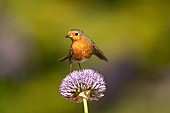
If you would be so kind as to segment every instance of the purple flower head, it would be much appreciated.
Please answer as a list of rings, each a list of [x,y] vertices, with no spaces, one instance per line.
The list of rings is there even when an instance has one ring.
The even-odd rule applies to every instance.
[[[82,102],[82,98],[81,93],[85,94],[86,97],[88,101],[97,100],[105,95],[102,93],[104,93],[106,89],[106,84],[102,75],[93,70],[89,69],[83,69],[85,70],[75,71],[74,71],[67,76],[66,77],[62,82],[60,88],[60,92],[62,96],[71,101],[76,103],[80,103]]]

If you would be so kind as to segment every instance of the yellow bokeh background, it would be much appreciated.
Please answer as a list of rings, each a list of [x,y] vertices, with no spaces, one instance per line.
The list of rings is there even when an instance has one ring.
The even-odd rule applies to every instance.
[[[109,62],[107,63],[94,56],[88,61],[82,64],[82,68],[90,68],[96,70],[104,76],[107,86],[105,96],[98,101],[89,102],[89,112],[98,113],[166,113],[170,112],[170,99],[169,95],[170,91],[170,58],[170,2],[167,0],[113,0],[99,1],[95,0],[91,1],[47,0],[1,0],[0,3],[0,113],[50,113],[83,112],[83,105],[69,102],[60,95],[59,89],[61,82],[69,72],[69,66],[68,62],[59,62],[56,60],[68,54],[71,43],[69,39],[64,38],[69,30],[75,28],[83,30],[86,35],[95,42],[108,58]],[[72,67],[77,71],[78,65],[76,64]]]

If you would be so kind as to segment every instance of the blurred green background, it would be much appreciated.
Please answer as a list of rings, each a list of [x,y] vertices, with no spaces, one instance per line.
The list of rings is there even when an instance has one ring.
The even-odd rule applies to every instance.
[[[105,78],[107,85],[105,96],[98,101],[89,102],[90,113],[170,113],[170,55],[170,2],[166,0],[111,0],[99,1],[95,0],[91,1],[47,0],[1,0],[0,3],[0,113],[61,113],[83,112],[83,105],[69,102],[60,95],[59,88],[62,80],[69,72],[69,67],[68,62],[61,63],[56,60],[68,54],[71,41],[64,38],[69,30],[75,28],[83,30],[87,36],[93,40],[109,59],[108,63],[102,61],[94,56],[88,61],[81,65],[85,68],[91,68],[101,73]],[[74,64],[74,70],[78,69],[77,64]]]

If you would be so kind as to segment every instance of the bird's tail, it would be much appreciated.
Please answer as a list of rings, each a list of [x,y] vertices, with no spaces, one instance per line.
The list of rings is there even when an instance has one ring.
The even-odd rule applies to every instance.
[[[69,56],[64,56],[66,57],[63,57],[57,60],[61,62],[69,60]]]
[[[99,58],[106,61],[107,63],[108,61],[108,60],[104,54],[99,48],[95,48],[94,51],[94,55],[95,55]]]

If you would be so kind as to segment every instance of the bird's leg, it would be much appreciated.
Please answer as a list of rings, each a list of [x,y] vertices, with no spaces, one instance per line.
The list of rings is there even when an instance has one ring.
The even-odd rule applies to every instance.
[[[81,69],[81,66],[79,62],[78,64],[80,69]]]
[[[70,64],[70,74],[72,71],[72,64]]]
[[[73,63],[70,59],[69,63],[70,65],[70,74],[72,71],[72,67]]]

